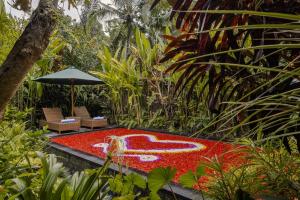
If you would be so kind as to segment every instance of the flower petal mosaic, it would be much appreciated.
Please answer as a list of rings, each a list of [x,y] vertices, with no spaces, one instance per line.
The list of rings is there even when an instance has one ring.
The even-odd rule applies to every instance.
[[[55,143],[99,157],[105,159],[108,152],[118,149],[116,152],[116,157],[122,157],[122,164],[134,169],[145,172],[148,172],[157,167],[165,167],[170,166],[176,168],[177,172],[175,178],[175,182],[178,182],[178,178],[189,170],[195,170],[199,164],[209,158],[216,157],[214,156],[222,157],[223,161],[229,165],[236,165],[239,161],[239,154],[235,154],[232,150],[236,147],[233,145],[228,143],[210,140],[191,138],[182,136],[143,130],[119,128],[90,132],[53,138],[50,140]]]

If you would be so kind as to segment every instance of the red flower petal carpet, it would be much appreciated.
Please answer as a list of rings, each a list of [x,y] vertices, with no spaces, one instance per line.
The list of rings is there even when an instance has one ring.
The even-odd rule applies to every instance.
[[[200,163],[205,161],[207,158],[211,158],[216,156],[221,157],[228,166],[238,164],[240,155],[235,153],[232,150],[236,147],[232,144],[210,140],[192,138],[150,131],[120,128],[113,129],[103,130],[88,133],[71,135],[53,138],[51,140],[52,142],[105,159],[107,153],[112,147],[113,138],[118,138],[118,141],[121,141],[122,151],[123,165],[145,172],[148,172],[157,167],[165,167],[170,166],[176,168],[177,172],[175,178],[175,182],[178,182],[178,178],[189,170],[195,170]]]

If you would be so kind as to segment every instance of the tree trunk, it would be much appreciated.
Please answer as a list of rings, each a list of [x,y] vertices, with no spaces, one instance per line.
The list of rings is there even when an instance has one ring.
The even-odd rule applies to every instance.
[[[48,45],[50,36],[55,26],[56,22],[57,1],[49,0],[41,0],[36,10],[32,13],[31,19],[29,23],[20,37],[17,41],[4,62],[0,68],[0,113],[2,112],[9,101],[15,94],[17,90],[22,83],[26,75],[33,66],[33,65],[41,56],[44,51]]]

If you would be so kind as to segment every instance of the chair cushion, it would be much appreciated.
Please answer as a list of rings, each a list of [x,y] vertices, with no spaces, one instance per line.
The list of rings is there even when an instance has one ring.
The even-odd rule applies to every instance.
[[[105,119],[105,117],[101,116],[97,116],[92,118],[95,120],[98,120]]]
[[[72,123],[76,121],[76,119],[63,119],[59,122],[64,123]]]

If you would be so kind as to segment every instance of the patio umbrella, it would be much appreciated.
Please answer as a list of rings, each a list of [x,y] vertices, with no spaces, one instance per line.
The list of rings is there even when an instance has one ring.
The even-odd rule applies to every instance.
[[[69,68],[58,72],[46,75],[47,76],[40,77],[34,80],[43,83],[53,84],[70,85],[71,87],[71,108],[72,116],[74,113],[74,85],[93,85],[103,83],[100,79],[97,78],[79,70],[74,67],[69,67]]]

